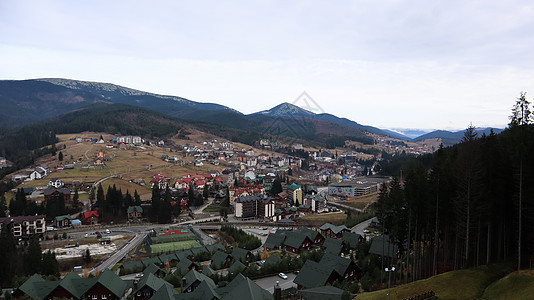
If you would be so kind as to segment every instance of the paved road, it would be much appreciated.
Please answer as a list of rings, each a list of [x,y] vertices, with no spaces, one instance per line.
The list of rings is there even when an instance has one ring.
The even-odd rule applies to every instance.
[[[277,281],[279,281],[280,286],[282,290],[284,290],[292,287],[296,287],[296,285],[293,281],[297,275],[293,273],[285,273],[288,277],[288,279],[283,279],[278,276],[272,276],[254,280],[254,282],[264,289],[265,289],[271,293],[271,294],[274,293],[274,287]]]
[[[129,240],[129,241],[118,250],[116,251],[109,257],[100,262],[95,268],[90,271],[93,273],[97,270],[100,272],[106,269],[110,269],[116,264],[132,250],[136,247],[146,238],[147,234],[146,232],[142,232],[136,233],[130,230],[130,232],[135,234],[133,238]],[[123,229],[122,231],[127,231]]]
[[[364,221],[354,226],[350,231],[361,235],[362,237],[366,235],[365,234],[363,231],[365,227],[368,227],[371,222],[372,219],[371,219]]]

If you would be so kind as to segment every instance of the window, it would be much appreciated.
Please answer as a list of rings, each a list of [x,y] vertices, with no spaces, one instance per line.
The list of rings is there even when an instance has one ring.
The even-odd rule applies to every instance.
[[[107,295],[103,294],[101,298],[101,299],[105,300],[103,299],[107,299]]]
[[[97,295],[93,295],[91,296],[92,300],[98,300],[98,296]]]

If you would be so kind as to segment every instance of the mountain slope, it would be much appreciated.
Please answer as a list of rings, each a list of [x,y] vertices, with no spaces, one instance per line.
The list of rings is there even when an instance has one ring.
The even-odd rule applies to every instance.
[[[442,139],[443,146],[449,146],[460,142],[464,135],[465,130],[458,131],[454,132],[442,130],[437,130],[420,136],[414,139],[414,142],[422,141],[423,140],[437,138]],[[503,129],[493,128],[477,128],[475,131],[479,137],[484,134],[489,135],[493,129],[493,133],[497,134],[503,131]]]

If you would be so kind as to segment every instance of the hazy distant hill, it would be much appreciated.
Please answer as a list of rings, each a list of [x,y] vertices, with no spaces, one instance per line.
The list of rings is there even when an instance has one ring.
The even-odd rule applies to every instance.
[[[424,140],[428,139],[437,138],[442,139],[442,143],[446,146],[449,146],[460,142],[464,135],[465,130],[458,131],[454,132],[441,130],[437,130],[420,136],[414,139],[415,142]],[[475,130],[479,137],[484,134],[489,135],[492,129],[496,135],[504,130],[503,129],[493,128],[478,128]]]

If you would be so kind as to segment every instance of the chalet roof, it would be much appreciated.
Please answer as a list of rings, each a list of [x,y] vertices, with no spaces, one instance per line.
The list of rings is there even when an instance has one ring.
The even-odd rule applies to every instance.
[[[166,285],[161,286],[153,295],[150,299],[151,300],[175,300],[176,298],[179,294],[172,286],[168,285],[164,284]]]
[[[294,191],[300,188],[301,188],[301,186],[294,183],[293,183],[287,187],[289,190]]]
[[[19,287],[18,290],[33,299],[44,299],[60,282],[48,282],[43,279],[40,275],[34,274]]]
[[[211,276],[215,274],[216,274],[215,270],[213,269],[209,266],[208,266],[206,267],[202,270],[202,273],[207,276]]]
[[[356,249],[357,248],[359,244],[360,238],[362,238],[359,234],[352,232],[345,232],[342,238],[342,239],[348,247],[352,249]]]
[[[224,251],[225,249],[223,245],[219,243],[216,244],[208,245],[205,246],[205,248],[210,252],[214,252],[212,251],[219,250]]]
[[[233,300],[237,299],[260,300],[272,300],[273,296],[266,290],[257,285],[256,283],[248,278],[244,277],[244,280],[240,279],[236,284],[232,285],[233,289],[229,290],[227,294],[222,297],[221,300]]]
[[[237,247],[235,248],[234,248],[231,255],[233,259],[241,261],[246,261],[248,255],[249,257],[251,253],[249,250],[248,250]]]
[[[344,225],[337,226],[329,223],[324,223],[320,228],[321,231],[330,230],[335,234],[337,235],[339,232],[344,231],[351,231]]]
[[[242,271],[246,269],[246,265],[245,265],[241,262],[237,260],[228,268],[228,272],[233,273],[241,272]]]
[[[155,274],[158,272],[162,272],[165,274],[167,274],[167,270],[163,268],[161,268],[152,263],[146,267],[143,271],[144,276],[145,275],[149,273]]]
[[[281,231],[277,231],[269,234],[264,244],[264,247],[271,249],[278,248],[282,246],[286,237],[286,236],[285,232]]]
[[[132,294],[135,294],[146,286],[155,291],[159,290],[163,285],[168,285],[172,288],[173,286],[169,283],[163,279],[159,278],[151,273],[148,273],[142,277],[137,286],[138,286],[137,290]]]
[[[101,273],[98,277],[97,281],[105,287],[110,291],[116,296],[120,299],[122,297],[126,289],[127,285],[123,280],[112,271],[108,269],[107,269]]]
[[[307,235],[301,232],[297,231],[290,231],[286,233],[287,237],[287,238],[284,243],[284,245],[297,249],[304,243],[307,238],[311,244],[311,240],[307,237]]]
[[[212,257],[211,258],[211,266],[215,269],[217,269],[222,268],[226,260],[230,255],[226,253],[220,251],[216,251]]]
[[[129,206],[127,209],[127,213],[130,214],[136,212],[143,213],[143,208],[140,206]]]
[[[55,217],[55,220],[58,221],[62,221],[66,219],[72,220],[72,217],[69,215],[61,215],[63,216],[59,216]]]
[[[145,267],[147,267],[151,264],[156,264],[158,265],[162,263],[158,257],[151,257],[143,259],[141,261]]]
[[[323,256],[320,262],[318,263],[325,265],[332,267],[333,267],[336,272],[341,276],[343,276],[351,264],[355,264],[351,259],[342,257],[336,254],[328,253],[328,252],[323,255]]]
[[[334,271],[334,269],[327,265],[315,262],[311,260],[307,260],[297,276],[295,278],[293,282],[305,288],[311,288],[325,285],[330,277]]]
[[[331,253],[336,255],[340,255],[338,254],[341,253],[343,246],[343,241],[339,239],[336,239],[328,237],[329,238],[326,238],[323,244],[323,246],[325,249],[326,253]]]
[[[204,281],[215,289],[216,286],[213,280],[207,276],[203,274],[196,271],[196,270],[193,269],[187,273],[183,278],[185,279],[185,285],[182,285],[181,289],[183,290],[181,291],[185,291],[192,285],[196,282],[202,282]]]
[[[275,264],[281,261],[281,259],[277,256],[273,254],[271,254],[265,261],[265,265],[270,264]]]

